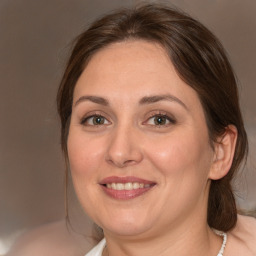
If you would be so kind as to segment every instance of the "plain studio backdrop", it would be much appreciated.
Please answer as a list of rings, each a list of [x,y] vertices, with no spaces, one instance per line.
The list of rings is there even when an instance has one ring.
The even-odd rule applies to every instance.
[[[23,231],[39,225],[64,218],[64,164],[60,147],[60,126],[57,114],[55,101],[57,88],[63,71],[72,40],[77,35],[97,17],[109,11],[119,7],[129,7],[142,1],[118,0],[0,0],[0,157],[0,254],[6,251],[16,236]],[[250,153],[247,166],[234,184],[237,192],[237,199],[240,206],[247,210],[256,210],[256,162],[255,158],[256,150],[256,18],[256,0],[173,0],[168,2],[184,10],[200,21],[213,31],[220,39],[227,51],[236,73],[239,81],[242,108],[250,144]],[[75,198],[73,208],[78,209],[76,214],[87,224],[86,216],[82,216]]]

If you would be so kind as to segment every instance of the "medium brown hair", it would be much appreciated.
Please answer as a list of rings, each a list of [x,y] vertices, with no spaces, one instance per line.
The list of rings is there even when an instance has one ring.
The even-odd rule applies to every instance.
[[[221,179],[211,181],[208,204],[208,213],[207,218],[209,226],[218,230],[227,231],[235,226],[237,219],[237,210],[231,184],[234,175],[242,161],[247,155],[248,142],[239,106],[237,86],[235,76],[221,43],[210,31],[199,22],[180,11],[159,4],[148,4],[130,9],[121,9],[107,15],[93,23],[89,28],[78,37],[69,60],[60,85],[57,98],[58,110],[61,120],[61,138],[62,148],[67,160],[67,139],[71,114],[74,88],[79,77],[94,54],[107,45],[127,40],[144,40],[157,43],[165,49],[181,79],[196,91],[200,99],[205,115],[209,133],[210,144],[214,143],[217,137],[225,133],[228,125],[232,124],[237,128],[238,134],[236,147],[232,165],[227,175]]]

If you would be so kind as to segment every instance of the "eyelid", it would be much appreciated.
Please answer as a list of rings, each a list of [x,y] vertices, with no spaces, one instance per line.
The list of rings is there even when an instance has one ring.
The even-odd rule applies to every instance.
[[[166,112],[167,111],[163,111],[157,110],[152,112],[146,117],[146,121],[143,122],[143,124],[147,124],[149,120],[155,117],[164,117],[170,122],[167,124],[161,125],[157,125],[149,124],[150,126],[154,126],[159,128],[164,127],[175,124],[177,121],[175,117],[171,114]]]
[[[90,112],[83,116],[80,121],[80,124],[86,126],[105,126],[111,124],[111,122],[107,116],[106,118],[106,114],[98,111],[92,111],[94,112]],[[87,124],[86,123],[90,118],[94,118],[92,117],[100,117],[105,119],[108,123],[109,124],[101,124],[97,125]]]

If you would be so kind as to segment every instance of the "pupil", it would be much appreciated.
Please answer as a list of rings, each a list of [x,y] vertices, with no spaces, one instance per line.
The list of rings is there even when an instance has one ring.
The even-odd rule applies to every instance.
[[[99,116],[98,116],[93,119],[93,123],[96,125],[103,124],[104,122],[103,118]]]
[[[165,117],[161,117],[159,116],[155,118],[155,124],[158,125],[162,125],[166,123],[166,118]]]

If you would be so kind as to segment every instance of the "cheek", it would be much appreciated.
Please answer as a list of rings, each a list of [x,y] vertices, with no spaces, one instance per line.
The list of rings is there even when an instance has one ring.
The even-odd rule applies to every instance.
[[[172,176],[187,176],[190,180],[192,176],[198,176],[208,172],[210,167],[211,151],[210,145],[208,145],[208,140],[207,136],[200,136],[193,131],[188,133],[183,132],[174,134],[152,143],[151,148],[148,144],[145,148],[146,148],[148,157],[155,166],[159,171],[163,172],[165,177]]]
[[[85,136],[79,132],[73,132],[71,131],[69,135],[67,143],[69,160],[72,176],[82,176],[86,175],[86,178],[89,178],[91,174],[95,173],[95,170],[99,169],[99,166],[102,160],[104,153],[101,140],[95,138],[91,139]]]
[[[210,171],[211,163],[211,149],[207,142],[208,141],[207,137],[203,138],[193,133],[182,133],[184,136],[170,136],[164,139],[154,143],[154,151],[150,151],[148,146],[147,154],[150,161],[154,165],[154,169],[161,173],[161,189],[163,197],[163,202],[173,206],[172,210],[179,214],[185,209],[192,209],[198,200],[203,200],[208,182],[208,172]]]
[[[98,182],[99,173],[103,171],[100,165],[103,153],[102,148],[102,143],[99,143],[99,140],[94,138],[93,140],[84,135],[83,133],[77,129],[72,129],[71,127],[67,143],[69,161],[72,180],[76,194],[83,208],[92,218],[95,207],[95,203],[99,201],[96,199],[100,197],[97,190],[95,190],[95,186]]]

